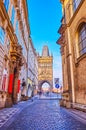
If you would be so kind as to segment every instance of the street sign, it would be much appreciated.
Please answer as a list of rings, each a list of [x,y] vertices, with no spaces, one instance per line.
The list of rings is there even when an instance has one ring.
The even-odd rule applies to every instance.
[[[59,84],[55,84],[55,87],[58,88],[60,87]]]
[[[59,84],[59,78],[54,78],[54,80],[55,84]]]

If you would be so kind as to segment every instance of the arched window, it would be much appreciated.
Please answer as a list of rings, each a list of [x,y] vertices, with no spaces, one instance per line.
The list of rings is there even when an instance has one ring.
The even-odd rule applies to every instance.
[[[86,23],[83,23],[80,28],[79,31],[79,52],[81,56],[83,54],[86,53]]]

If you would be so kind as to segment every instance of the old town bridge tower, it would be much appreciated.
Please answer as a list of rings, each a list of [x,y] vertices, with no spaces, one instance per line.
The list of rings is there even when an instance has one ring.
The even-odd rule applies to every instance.
[[[46,46],[44,46],[42,52],[42,56],[38,56],[38,85],[39,91],[41,89],[43,84],[46,82],[47,82],[52,90],[53,86],[53,56],[50,56],[48,47]]]

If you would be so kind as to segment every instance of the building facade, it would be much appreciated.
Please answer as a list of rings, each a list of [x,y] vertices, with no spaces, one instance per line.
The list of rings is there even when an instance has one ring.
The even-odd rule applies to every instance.
[[[62,23],[60,28],[59,29],[59,33],[62,35],[56,43],[61,45],[62,66],[63,76],[63,98],[61,102],[62,105],[68,107],[69,109],[72,105],[74,108],[74,104],[82,104],[86,105],[86,68],[86,5],[86,0],[61,0],[63,12],[63,17],[61,21]]]
[[[5,106],[9,107],[10,106],[14,103],[18,103],[16,102],[21,99],[19,95],[20,91],[20,87],[23,77],[26,81],[27,80],[28,58],[28,51],[29,39],[30,31],[28,21],[28,14],[27,9],[26,0],[0,0],[0,107],[5,107]],[[26,95],[26,92],[25,93]]]
[[[37,57],[37,53],[33,45],[32,39],[30,38],[29,37],[30,42],[29,45],[28,58],[28,81],[27,85],[28,83],[28,88],[27,92],[28,96],[29,97],[33,96],[35,93],[35,91],[38,87],[38,64]]]

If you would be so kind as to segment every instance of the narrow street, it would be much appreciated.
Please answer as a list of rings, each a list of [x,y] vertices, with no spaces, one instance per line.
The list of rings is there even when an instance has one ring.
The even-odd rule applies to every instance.
[[[24,0],[0,0],[0,130],[86,130],[86,0]]]
[[[66,109],[59,106],[59,100],[55,99],[55,97],[51,97],[51,99],[45,98],[42,96],[41,98],[37,97],[35,97],[34,96],[33,101],[29,100],[24,102],[21,102],[17,105],[15,105],[11,108],[6,108],[2,110],[0,110],[0,123],[3,122],[4,122],[0,127],[0,130],[86,130],[86,122],[79,121],[77,117],[77,119],[72,115],[70,111]],[[8,119],[5,121],[5,120],[7,117]],[[8,116],[9,114],[10,116],[10,117]]]

